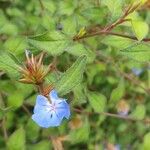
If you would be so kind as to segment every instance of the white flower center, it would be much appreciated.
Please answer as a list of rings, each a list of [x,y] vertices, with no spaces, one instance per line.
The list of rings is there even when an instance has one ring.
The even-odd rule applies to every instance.
[[[56,111],[56,104],[54,103],[47,105],[46,110],[49,111]]]

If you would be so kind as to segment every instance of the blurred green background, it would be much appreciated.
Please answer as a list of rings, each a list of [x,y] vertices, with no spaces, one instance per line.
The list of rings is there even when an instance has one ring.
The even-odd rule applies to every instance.
[[[150,81],[150,47],[149,42],[140,41],[145,38],[150,38],[149,34],[150,14],[150,1],[142,5],[126,18],[131,20],[122,24],[113,29],[114,32],[136,37],[139,41],[114,35],[101,35],[84,38],[81,40],[72,40],[76,37],[82,37],[88,33],[92,33],[104,27],[113,23],[121,17],[128,6],[139,1],[137,0],[59,0],[0,0],[0,149],[3,150],[48,150],[52,149],[59,150],[105,150],[150,150]],[[43,62],[47,65],[56,59],[57,63],[57,67],[60,74],[66,71],[75,61],[80,55],[86,55],[88,60],[82,81],[71,89],[71,92],[63,96],[67,98],[71,106],[71,116],[70,120],[64,120],[60,127],[54,128],[43,129],[34,123],[31,117],[37,94],[37,90],[33,85],[25,84],[18,82],[20,75],[15,67],[25,61],[25,49],[36,55],[45,50],[47,54]],[[51,73],[46,78],[46,83],[52,83],[58,80],[56,73]],[[122,113],[128,113],[129,119],[123,119],[106,114],[102,112],[107,112],[115,114],[118,116]],[[135,72],[140,70],[140,74]],[[80,80],[77,76],[75,80]]]

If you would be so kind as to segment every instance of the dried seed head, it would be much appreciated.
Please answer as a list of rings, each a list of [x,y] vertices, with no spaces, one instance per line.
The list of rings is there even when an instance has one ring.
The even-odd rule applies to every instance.
[[[20,67],[20,66],[18,67],[21,74],[22,74],[22,78],[18,81],[25,83],[32,84],[39,84],[43,83],[44,79],[45,76],[50,72],[50,68],[49,67],[45,67],[43,64],[43,58],[45,53],[41,53],[40,55],[34,57],[33,54],[31,54],[27,49],[25,52],[26,57],[26,61],[24,66]]]

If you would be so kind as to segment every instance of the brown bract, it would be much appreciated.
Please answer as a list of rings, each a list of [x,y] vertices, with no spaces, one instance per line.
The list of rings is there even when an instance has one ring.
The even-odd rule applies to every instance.
[[[23,66],[19,66],[19,70],[22,76],[20,80],[18,81],[25,83],[32,84],[36,84],[38,85],[43,83],[44,79],[45,76],[49,73],[51,69],[50,65],[47,67],[46,68],[43,64],[43,61],[44,53],[42,53],[38,56],[36,56],[34,57],[32,53],[30,57],[29,56],[28,52],[26,52],[26,61],[24,65]]]

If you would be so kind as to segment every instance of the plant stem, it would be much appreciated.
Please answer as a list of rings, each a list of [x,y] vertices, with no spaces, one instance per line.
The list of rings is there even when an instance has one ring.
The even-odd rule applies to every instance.
[[[39,84],[37,86],[39,93],[43,95],[43,83]]]
[[[138,121],[142,121],[142,122],[150,124],[150,121],[148,121],[145,119],[141,120],[127,116],[122,116],[120,115],[107,112],[98,112],[100,113],[96,112],[90,112],[84,111],[80,109],[76,108],[74,108],[74,112],[75,111],[79,113],[83,113],[87,115],[91,115],[95,114],[100,115],[104,115],[110,117],[121,119],[127,120],[130,121],[135,121],[133,122]]]
[[[103,52],[100,52],[96,54],[98,55],[96,56],[102,56],[102,58],[103,58],[105,63],[109,63],[113,64],[113,65],[118,73],[119,73],[119,75],[123,76],[125,78],[135,85],[140,87],[140,88],[144,90],[147,95],[150,95],[150,89],[148,88],[144,88],[146,87],[142,86],[140,81],[129,74],[126,73],[122,71],[118,65],[114,62],[113,58],[105,56],[105,55],[101,53]]]
[[[31,116],[31,114],[27,107],[23,104],[22,107],[24,111],[29,115],[27,116]]]
[[[92,33],[81,37],[75,40],[79,40],[92,37],[94,36],[103,35],[112,35],[121,37],[130,39],[138,41],[138,39],[134,36],[127,35],[119,33],[112,32],[108,31],[97,31],[99,32]],[[150,42],[150,38],[145,38],[141,41],[147,42]]]
[[[111,32],[109,32],[117,26],[125,22],[130,21],[131,21],[130,19],[126,19],[126,17],[137,9],[140,5],[140,3],[136,4],[135,6],[131,5],[126,9],[122,17],[121,17],[115,22],[110,25],[107,26],[103,29],[98,30],[100,31],[96,31],[88,34],[88,33],[83,36],[76,38],[75,37],[77,36],[74,36],[73,40],[76,41],[87,38],[100,35],[113,35],[122,37],[127,38],[134,40],[138,40],[135,36],[131,36],[118,33]],[[141,41],[149,42],[150,40],[150,38],[146,38]]]
[[[41,10],[44,11],[44,4],[43,6],[42,0],[39,0],[40,6],[41,6]]]
[[[5,142],[7,142],[8,136],[6,126],[6,117],[3,117],[2,124],[2,128],[4,136]]]

